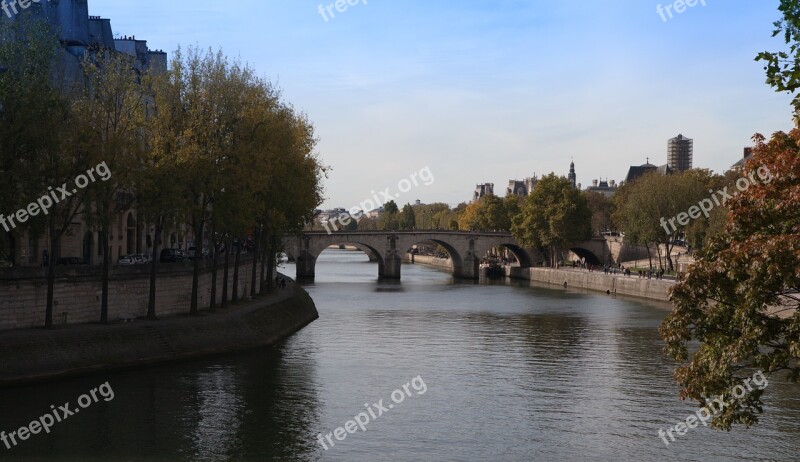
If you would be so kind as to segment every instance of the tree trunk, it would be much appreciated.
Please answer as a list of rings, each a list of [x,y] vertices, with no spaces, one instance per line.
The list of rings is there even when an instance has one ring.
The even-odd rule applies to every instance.
[[[272,235],[265,235],[261,238],[265,240],[263,240],[261,261],[260,284],[260,292],[262,295],[268,293],[267,276],[267,262],[271,252],[272,242]]]
[[[267,268],[266,281],[266,290],[268,293],[272,293],[274,289],[274,283],[276,267],[276,258],[277,246],[276,237],[272,234],[270,238],[267,256],[266,257]]]
[[[646,243],[645,245],[647,250],[649,263],[650,268],[652,268],[652,257],[649,245],[649,243]]]
[[[665,243],[667,253],[666,258],[668,265],[668,269],[671,271],[675,270],[673,262],[671,256],[671,252],[674,247],[674,243],[671,247],[670,245],[669,238],[667,238],[666,245]]]
[[[210,310],[212,312],[216,311],[217,285],[218,267],[218,258],[219,246],[216,239],[215,232],[214,228],[212,226],[211,235],[212,243],[214,251],[212,259],[211,291]]]
[[[228,306],[228,291],[229,271],[229,267],[230,259],[229,259],[231,248],[231,240],[230,238],[225,241],[225,257],[224,261],[223,282],[222,297],[221,306],[224,308]]]
[[[660,245],[661,244],[657,242],[657,254],[659,266],[659,269],[663,268],[663,263]]]
[[[56,248],[57,240],[55,230],[55,210],[52,210],[49,219],[49,225],[50,257],[48,261],[47,282],[47,292],[45,322],[45,328],[49,329],[53,328],[54,289],[55,275],[55,257],[54,252]]]
[[[148,302],[148,307],[147,320],[156,320],[156,289],[157,267],[159,260],[159,246],[161,242],[161,236],[164,219],[160,216],[155,226],[155,235],[153,241],[153,252],[150,271],[150,282]]]
[[[237,304],[239,300],[238,293],[238,286],[239,272],[241,252],[242,241],[240,239],[237,245],[234,263],[233,279],[232,294],[232,303]]]
[[[257,275],[258,263],[259,259],[259,255],[261,243],[261,231],[258,227],[254,232],[255,238],[253,253],[253,261],[251,279],[251,284],[250,297],[256,297]]]
[[[200,263],[202,256],[203,237],[204,225],[203,218],[195,221],[195,255],[193,263],[193,272],[192,283],[191,302],[190,315],[199,315],[198,301],[199,283]]]
[[[108,324],[108,306],[109,284],[110,250],[109,252],[109,231],[110,225],[104,217],[101,226],[101,236],[100,240],[103,247],[102,265],[101,274],[101,311],[100,322],[104,324]]]

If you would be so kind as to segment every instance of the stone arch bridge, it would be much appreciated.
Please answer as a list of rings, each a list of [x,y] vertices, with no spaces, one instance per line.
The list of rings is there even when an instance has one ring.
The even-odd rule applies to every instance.
[[[479,267],[482,258],[493,248],[506,248],[517,258],[520,267],[542,266],[545,260],[539,250],[522,247],[511,234],[506,232],[475,232],[433,230],[429,231],[373,231],[328,233],[324,232],[307,232],[294,236],[283,236],[284,253],[296,260],[297,279],[314,279],[317,257],[330,246],[351,245],[365,252],[372,260],[378,263],[379,277],[389,279],[400,279],[403,256],[415,245],[427,242],[433,242],[442,246],[448,252],[453,263],[453,276],[457,278],[476,279],[480,276]],[[596,239],[571,246],[570,250],[592,262],[599,264],[602,256],[608,255],[605,239]]]

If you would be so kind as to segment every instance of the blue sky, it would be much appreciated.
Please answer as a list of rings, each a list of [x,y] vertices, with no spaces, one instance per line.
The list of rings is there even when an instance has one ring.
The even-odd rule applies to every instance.
[[[171,52],[181,45],[221,48],[228,56],[239,57],[282,88],[285,98],[310,116],[320,139],[318,154],[333,170],[326,182],[326,207],[350,207],[389,187],[393,193],[400,181],[428,166],[436,179],[431,186],[420,185],[398,198],[398,202],[458,202],[469,200],[476,183],[493,182],[501,195],[509,179],[553,172],[566,176],[572,157],[583,186],[598,178],[622,180],[630,165],[666,163],[666,140],[680,133],[695,140],[694,166],[723,171],[736,161],[754,133],[791,129],[790,97],[776,94],[766,85],[762,65],[752,60],[759,51],[781,48],[780,40],[771,38],[772,22],[779,18],[776,0],[705,0],[664,22],[656,9],[674,2],[642,0],[557,0],[361,1],[325,20],[317,9],[332,4],[331,0],[191,0],[89,0],[90,14],[111,18],[114,33],[148,40],[149,47]]]

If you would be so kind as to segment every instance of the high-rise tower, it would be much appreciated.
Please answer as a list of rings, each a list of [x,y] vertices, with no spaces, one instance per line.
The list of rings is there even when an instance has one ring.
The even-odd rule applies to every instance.
[[[668,160],[667,164],[672,171],[680,172],[688,170],[692,168],[693,158],[693,140],[685,137],[680,134],[677,137],[673,138],[668,141]]]

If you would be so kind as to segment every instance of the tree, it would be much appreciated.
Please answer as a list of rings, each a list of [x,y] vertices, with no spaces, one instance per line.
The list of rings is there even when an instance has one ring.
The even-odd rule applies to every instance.
[[[585,192],[588,205],[592,214],[591,225],[593,234],[598,235],[602,232],[611,230],[613,226],[612,218],[615,208],[613,200],[601,193],[594,191]]]
[[[440,229],[441,226],[446,225],[449,221],[447,218],[451,213],[450,207],[444,203],[435,203],[433,204],[428,204],[414,205],[413,208],[415,216],[415,222],[420,229]]]
[[[800,88],[800,0],[780,0],[779,10],[783,15],[782,19],[774,23],[773,37],[783,34],[784,42],[790,47],[788,51],[771,52],[765,51],[756,55],[756,60],[765,62],[764,70],[767,75],[766,83],[774,88],[776,92],[796,93]],[[800,115],[800,95],[795,95],[792,102],[797,120]]]
[[[667,352],[683,364],[676,370],[675,377],[682,387],[681,396],[704,404],[706,399],[721,395],[731,404],[711,424],[727,430],[736,422],[750,426],[758,421],[757,414],[762,412],[761,389],[748,390],[742,397],[732,396],[731,391],[754,367],[769,375],[786,370],[790,381],[797,382],[800,377],[800,299],[800,274],[796,271],[800,266],[800,130],[794,129],[788,134],[776,133],[769,142],[757,134],[753,158],[748,162],[743,175],[762,180],[729,201],[730,212],[723,233],[711,240],[681,283],[672,289],[673,311],[661,326],[660,332],[667,344]]]
[[[384,230],[398,230],[400,225],[399,220],[399,209],[396,203],[392,200],[384,204],[384,213],[379,218],[379,229]]]
[[[524,202],[524,198],[513,194],[510,194],[503,198],[503,205],[506,215],[508,219],[508,226],[503,230],[510,230],[514,220],[517,216],[521,213]]]
[[[712,421],[712,426],[729,430],[735,424],[754,425],[763,409],[762,389],[749,387],[734,395],[733,387],[740,385],[750,369],[757,368],[769,376],[785,370],[789,382],[797,383],[800,378],[800,275],[797,271],[800,266],[800,130],[796,127],[800,113],[800,98],[796,95],[792,103],[796,125],[789,133],[774,133],[768,143],[763,135],[754,135],[754,154],[745,167],[743,175],[753,180],[751,186],[728,201],[730,211],[722,233],[711,238],[682,282],[672,289],[671,298],[675,308],[661,325],[660,332],[667,345],[665,351],[682,364],[675,371],[675,378],[682,387],[681,396],[705,404],[706,400],[721,395],[728,404]],[[800,89],[800,0],[781,0],[780,7],[784,19],[775,23],[774,36],[782,32],[792,56],[784,52],[759,54],[756,59],[766,61],[767,82],[777,91],[795,93]]]
[[[75,103],[85,135],[84,143],[93,165],[103,162],[113,166],[114,172],[107,180],[94,182],[89,191],[95,214],[87,215],[88,221],[99,226],[99,245],[103,250],[101,285],[101,304],[100,323],[108,322],[109,273],[110,267],[109,235],[112,222],[119,214],[133,209],[134,203],[119,198],[131,197],[131,174],[137,165],[143,145],[144,95],[138,71],[134,68],[130,57],[112,50],[101,49],[84,62],[84,71],[87,81],[82,97]]]
[[[659,266],[664,267],[661,258],[661,248],[665,252],[666,268],[673,271],[674,267],[671,255],[675,239],[682,236],[691,221],[687,221],[689,210],[709,195],[704,173],[689,171],[678,174],[664,175],[654,172],[648,174],[620,188],[615,197],[616,211],[613,219],[625,233],[625,238],[627,242],[646,246],[649,253],[652,245],[656,248],[659,260]],[[682,220],[683,214],[687,220]]]
[[[59,200],[52,200],[49,209],[45,212],[45,202],[39,202],[40,210],[24,219],[17,217],[17,226],[23,226],[36,239],[46,232],[48,237],[47,288],[44,326],[51,329],[53,323],[55,280],[55,267],[61,239],[86,203],[86,190],[82,189],[70,194],[75,178],[88,170],[87,152],[81,138],[86,132],[74,128],[80,124],[69,98],[75,96],[76,90],[60,65],[57,35],[45,21],[27,16],[21,16],[14,21],[0,21],[0,62],[9,67],[0,76],[0,126],[0,168],[3,172],[3,184],[0,188],[0,204],[16,210],[47,196],[50,190]],[[64,185],[65,193],[55,192]]]
[[[378,220],[372,217],[368,217],[364,216],[357,223],[357,231],[367,231],[378,230]]]
[[[585,197],[578,189],[574,188],[569,180],[551,173],[540,180],[532,192],[526,199],[521,212],[514,221],[511,232],[522,245],[549,249],[552,266],[556,266],[560,252],[569,244],[591,238],[591,214]]]
[[[415,212],[410,204],[405,204],[398,218],[399,224],[400,229],[408,230],[412,230],[416,228]]]
[[[178,157],[179,140],[182,129],[182,108],[178,88],[172,78],[172,73],[166,74],[148,74],[143,83],[148,100],[149,114],[145,121],[144,131],[147,135],[144,148],[137,152],[140,157],[131,170],[132,191],[135,191],[138,218],[143,222],[152,225],[152,256],[150,264],[149,287],[147,319],[156,320],[157,270],[159,263],[163,232],[171,225],[176,227],[178,218],[182,216],[181,201],[183,193],[183,186],[179,180]]]
[[[511,227],[511,221],[504,200],[495,195],[489,194],[468,205],[459,216],[459,225],[461,230],[509,230]]]

